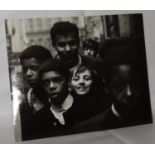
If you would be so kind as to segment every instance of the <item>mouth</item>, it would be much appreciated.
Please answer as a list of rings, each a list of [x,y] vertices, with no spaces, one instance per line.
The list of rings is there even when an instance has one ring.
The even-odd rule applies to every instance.
[[[59,97],[59,93],[51,93],[50,96],[51,98],[55,98]]]
[[[86,91],[87,88],[85,87],[77,87],[77,90],[80,91]]]
[[[130,109],[131,108],[133,108],[136,104],[137,103],[133,100],[127,100],[125,101],[124,102],[126,107]]]
[[[30,79],[26,81],[29,83],[36,83],[36,80]]]

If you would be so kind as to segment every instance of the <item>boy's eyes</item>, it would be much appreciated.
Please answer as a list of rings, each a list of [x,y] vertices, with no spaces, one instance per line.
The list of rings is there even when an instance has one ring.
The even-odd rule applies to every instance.
[[[76,45],[76,41],[72,41],[68,42],[67,43],[65,42],[60,42],[56,44],[61,47],[65,47],[67,45],[72,46]]]
[[[43,80],[43,85],[47,85],[46,86],[50,84],[50,82],[57,83],[59,83],[64,79],[60,78],[56,78],[52,80]]]
[[[26,72],[29,70],[33,70],[36,71],[40,68],[37,66],[32,66],[28,68],[27,67],[23,67],[23,71]]]
[[[57,83],[62,81],[62,78],[56,78],[52,81],[55,82]]]

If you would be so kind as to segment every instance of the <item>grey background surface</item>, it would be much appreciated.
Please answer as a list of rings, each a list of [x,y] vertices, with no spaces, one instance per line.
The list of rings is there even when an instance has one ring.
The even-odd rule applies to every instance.
[[[154,82],[155,76],[155,68],[154,70],[155,62],[155,29],[154,31],[155,25],[155,11],[0,11],[0,143],[15,143],[14,137],[13,120],[12,106],[10,94],[9,76],[8,69],[7,52],[6,47],[5,30],[4,19],[15,18],[41,17],[71,16],[90,15],[103,15],[131,13],[143,13],[144,24],[145,38],[147,56],[148,68],[149,79],[150,91],[153,118],[155,118],[155,86]],[[155,143],[155,123],[151,124],[138,126],[106,131],[94,132],[89,133],[58,137],[54,138],[50,138],[42,139],[31,141],[26,141],[26,143],[104,143]]]

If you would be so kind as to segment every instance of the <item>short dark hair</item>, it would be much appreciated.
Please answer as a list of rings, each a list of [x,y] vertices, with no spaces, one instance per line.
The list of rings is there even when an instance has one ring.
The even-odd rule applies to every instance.
[[[103,60],[104,58],[104,57],[106,53],[106,52],[115,47],[125,44],[127,44],[127,39],[125,38],[119,38],[117,39],[108,39],[104,41],[103,42],[100,47],[99,50],[99,55]]]
[[[91,49],[95,51],[95,57],[97,55],[99,46],[98,42],[92,39],[87,39],[89,40],[84,41],[83,45],[83,49]]]
[[[45,72],[54,71],[58,72],[67,79],[68,82],[70,75],[69,69],[67,67],[61,60],[57,59],[48,59],[47,61],[40,66],[38,76],[39,74],[39,79],[41,82],[42,76]]]
[[[49,50],[42,46],[38,45],[33,45],[23,50],[19,56],[20,61],[22,64],[23,60],[31,58],[35,58],[41,63],[45,62],[47,59],[52,58],[52,56]]]
[[[53,27],[51,28],[50,33],[50,34],[52,41],[53,46],[55,46],[56,42],[56,35],[67,35],[71,33],[75,34],[76,39],[77,37],[77,41],[79,44],[79,32],[78,27],[74,24],[67,21],[68,22],[59,22],[55,23]]]
[[[130,45],[132,44],[127,44],[129,45],[122,45],[111,48],[110,50],[106,52],[103,61],[104,65],[104,69],[105,77],[108,78],[109,78],[114,67],[120,65],[128,65],[135,66],[133,67],[142,73],[143,71],[144,73],[145,63],[143,56],[135,49]]]

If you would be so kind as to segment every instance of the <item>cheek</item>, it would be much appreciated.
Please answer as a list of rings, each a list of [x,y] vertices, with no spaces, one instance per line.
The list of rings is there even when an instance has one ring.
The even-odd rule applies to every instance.
[[[32,73],[34,77],[38,78],[38,71],[33,71]]]
[[[56,86],[57,90],[62,91],[64,91],[68,86],[66,82],[62,82],[58,84],[56,84]]]
[[[64,50],[64,48],[62,47],[57,46],[56,48],[55,46],[56,51],[61,52],[65,51]]]
[[[93,56],[94,52],[92,49],[90,52]]]
[[[47,86],[43,86],[44,91],[47,93],[49,92],[49,87]]]
[[[92,84],[92,80],[88,81],[85,81],[85,85],[89,87],[91,87],[93,83]]]
[[[111,92],[112,96],[115,101],[121,101],[122,100],[123,94],[122,92],[118,92],[118,90],[112,89]]]
[[[71,47],[72,54],[77,55],[78,53],[78,47],[76,46],[72,46],[74,47]]]
[[[87,55],[87,51],[84,51],[84,55]]]
[[[78,49],[78,45],[75,45],[70,47],[75,50],[76,49]]]
[[[75,87],[76,86],[80,83],[77,81],[72,80],[71,82],[71,86]]]
[[[95,52],[93,50],[91,54],[94,56],[95,54]]]

